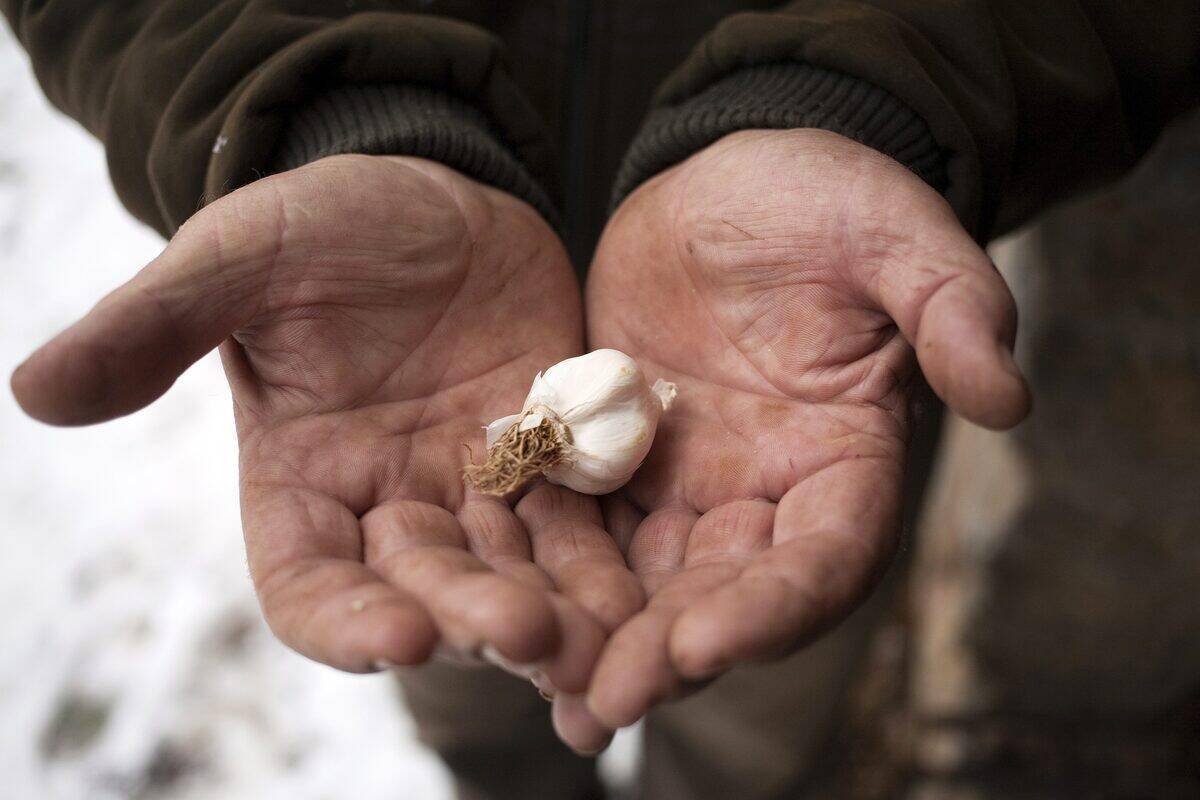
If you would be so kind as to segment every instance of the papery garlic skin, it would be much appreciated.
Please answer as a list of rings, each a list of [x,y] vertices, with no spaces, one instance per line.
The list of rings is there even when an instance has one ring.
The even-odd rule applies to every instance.
[[[660,380],[651,388],[634,359],[617,350],[603,349],[557,363],[536,377],[520,413],[499,419],[487,427],[488,448],[516,422],[533,427],[547,417],[563,426],[566,440],[562,460],[544,473],[548,481],[583,493],[597,495],[613,491],[627,482],[648,454],[660,419],[675,397],[675,385]]]

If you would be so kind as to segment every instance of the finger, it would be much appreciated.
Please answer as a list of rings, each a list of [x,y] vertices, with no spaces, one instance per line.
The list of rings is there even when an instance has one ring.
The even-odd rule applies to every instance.
[[[587,695],[587,706],[602,725],[615,729],[633,724],[658,702],[680,695],[686,687],[683,679],[671,662],[668,647],[669,633],[676,618],[691,604],[735,578],[742,566],[736,563],[713,561],[678,573],[663,585],[647,606],[613,634],[600,656]]]
[[[508,576],[499,575],[466,549],[466,534],[452,514],[443,508],[419,501],[403,500],[388,502],[371,510],[362,518],[366,563],[389,581],[418,598],[430,612],[445,643],[464,653],[478,653],[488,644],[513,663],[527,665],[552,656],[561,641],[557,618],[545,591],[529,587]]]
[[[544,482],[530,491],[516,504],[515,513],[525,526],[532,544],[534,559],[553,580],[560,592],[573,599],[594,616],[607,631],[611,632],[643,606],[645,597],[639,581],[628,568],[614,540],[604,531],[596,499]]]
[[[263,491],[249,486],[243,492],[244,525],[249,565],[265,618],[276,636],[285,644],[309,658],[343,670],[362,673],[386,666],[419,664],[428,658],[438,638],[433,621],[415,597],[389,584],[362,563],[361,542],[358,520],[346,507],[326,496],[303,490],[284,489]]]
[[[694,525],[687,539],[684,565],[691,566],[711,559],[726,557],[747,558],[767,548],[771,544],[776,504],[766,500],[744,500],[731,502],[707,511]]]
[[[780,657],[795,650],[848,615],[872,588],[894,552],[899,523],[900,465],[867,458],[841,461],[794,487],[781,499],[775,517],[774,545],[749,563],[736,580],[707,594],[679,615],[669,635],[670,663],[683,676],[694,680],[710,677],[737,663]]]
[[[571,601],[559,594],[550,594],[549,599],[554,608],[563,632],[561,645],[550,658],[531,664],[518,663],[505,656],[488,643],[479,650],[481,659],[515,676],[530,681],[545,697],[552,697],[561,691],[580,692],[585,689],[594,664],[604,642],[605,635],[595,620]]]
[[[551,658],[538,663],[538,673],[531,677],[540,690],[555,694],[562,692],[579,694],[585,691],[608,634],[596,619],[572,600],[560,594],[550,594],[550,600],[554,608],[562,633],[560,646]]]
[[[600,499],[605,528],[616,543],[622,553],[628,552],[634,534],[646,515],[620,493],[605,496]]]
[[[676,507],[655,510],[645,517],[637,529],[627,551],[627,561],[633,572],[639,577],[648,596],[653,596],[661,586],[682,568],[690,534],[700,515],[689,509]]]
[[[654,704],[677,693],[681,688],[679,676],[670,663],[667,642],[670,626],[690,597],[710,585],[718,585],[730,576],[713,575],[710,584],[705,580],[712,571],[702,569],[696,574],[680,574],[691,533],[701,515],[689,509],[675,507],[653,511],[641,521],[634,533],[627,552],[628,564],[641,581],[650,600],[646,607],[614,632],[602,652],[586,696],[587,709],[601,726],[614,730],[634,723]]]
[[[615,730],[633,724],[643,716],[650,707],[673,695],[679,684],[679,677],[670,662],[666,644],[671,624],[680,610],[652,602],[646,609],[636,615],[612,635],[598,661],[586,699],[588,709],[601,725]]]
[[[875,300],[892,317],[915,350],[924,375],[933,389],[953,410],[972,421],[990,428],[1009,428],[1028,415],[1031,401],[1029,391],[1012,354],[1017,322],[1016,307],[1009,289],[987,256],[955,220],[949,209],[939,205],[934,218],[923,225],[923,241],[886,258],[874,281],[866,281]]]
[[[554,583],[544,570],[533,562],[533,553],[525,526],[502,499],[469,491],[456,517],[465,533],[470,551],[486,564],[501,574],[507,575],[532,587],[542,589],[554,589]]]
[[[694,513],[679,510],[655,512],[646,518],[636,535],[630,556],[637,555],[639,568],[662,581],[646,610],[617,631],[603,653],[589,692],[589,705],[600,721],[614,728],[630,724],[661,700],[682,694],[687,688],[683,677],[670,661],[669,636],[678,616],[706,595],[736,578],[745,562],[768,545],[776,506],[766,501],[740,501],[718,507],[697,518]],[[677,572],[680,557],[684,566],[683,572]],[[661,579],[663,572],[670,573],[672,577]]]
[[[469,493],[458,515],[472,553],[498,572],[539,590],[552,590],[555,583],[540,567],[532,563],[532,549],[525,527],[508,506],[501,500],[476,493]],[[578,692],[584,689],[605,638],[605,632],[594,618],[561,594],[549,594],[561,634],[560,646],[550,659],[527,667],[515,666],[495,652],[488,653],[490,661],[515,674],[532,679],[544,686]]]
[[[553,698],[551,717],[554,729],[561,740],[579,755],[590,756],[598,754],[611,742],[614,732],[602,724],[590,712],[582,695],[561,693]]]
[[[183,371],[249,319],[260,296],[262,276],[270,271],[261,268],[276,253],[278,208],[263,201],[262,186],[234,200],[234,196],[197,214],[169,243],[163,253],[129,281],[106,296],[88,314],[31,355],[12,375],[12,390],[21,407],[33,418],[55,425],[91,424],[131,413],[162,395]]]

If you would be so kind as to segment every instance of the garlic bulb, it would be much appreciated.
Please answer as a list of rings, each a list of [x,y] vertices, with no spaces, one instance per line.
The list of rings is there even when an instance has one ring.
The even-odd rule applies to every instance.
[[[540,473],[552,482],[586,494],[605,494],[625,484],[647,456],[661,415],[671,404],[676,394],[676,385],[660,380],[649,387],[640,369],[630,356],[613,349],[602,349],[560,362],[536,376],[521,412],[496,420],[486,427],[487,463],[466,467],[465,476],[474,489],[491,494],[505,494]]]

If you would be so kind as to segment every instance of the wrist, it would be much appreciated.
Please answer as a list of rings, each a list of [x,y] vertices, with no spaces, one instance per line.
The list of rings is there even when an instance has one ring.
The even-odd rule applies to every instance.
[[[495,132],[484,114],[473,106],[446,93],[423,87],[397,84],[348,85],[326,92],[294,111],[271,163],[271,171],[280,172],[330,156],[350,153],[412,157],[437,162],[457,172],[511,194],[531,205],[553,226],[557,223],[557,214],[546,192]]]
[[[900,162],[940,193],[946,189],[946,158],[923,119],[888,92],[861,79],[806,64],[791,62],[744,67],[684,99],[653,110],[632,144],[621,167],[614,190],[614,205],[647,179],[735,132],[752,129],[785,129],[816,128],[836,133],[865,145]]]

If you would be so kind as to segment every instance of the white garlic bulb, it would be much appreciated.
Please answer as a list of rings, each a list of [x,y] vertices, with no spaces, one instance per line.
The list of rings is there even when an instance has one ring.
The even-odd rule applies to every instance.
[[[490,466],[493,470],[507,466],[506,475],[517,474],[517,484],[540,471],[551,482],[588,494],[606,494],[625,484],[647,456],[661,415],[671,404],[677,392],[674,384],[659,380],[651,388],[634,360],[618,350],[603,349],[557,363],[536,377],[521,412],[494,421],[485,429],[490,462],[482,467],[468,468],[468,478],[479,490],[503,493],[514,488],[512,480],[497,481],[480,480]]]

